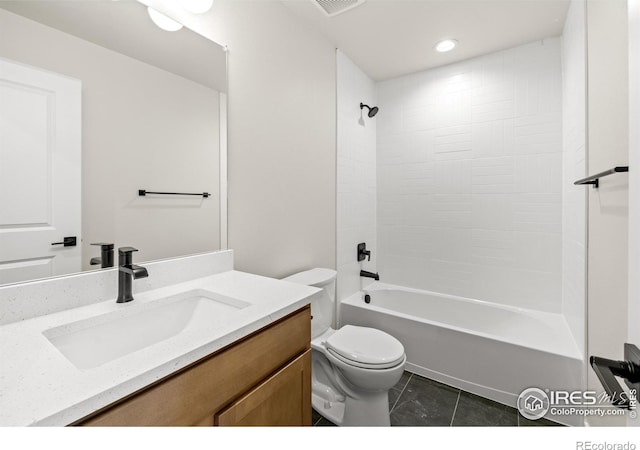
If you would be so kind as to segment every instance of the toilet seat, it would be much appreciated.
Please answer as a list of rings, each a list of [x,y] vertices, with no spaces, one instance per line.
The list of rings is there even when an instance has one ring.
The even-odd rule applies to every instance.
[[[325,340],[324,345],[330,354],[343,362],[352,366],[371,369],[384,369],[393,367],[403,362],[405,354],[403,345],[394,337],[380,330],[373,328],[345,325]]]

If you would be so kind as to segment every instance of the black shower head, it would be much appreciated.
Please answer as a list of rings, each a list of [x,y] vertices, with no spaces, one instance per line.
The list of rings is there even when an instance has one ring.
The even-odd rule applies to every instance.
[[[368,115],[368,117],[372,118],[373,117],[378,113],[379,109],[378,107],[369,107],[369,106],[362,103],[360,103],[360,108],[361,110],[365,107],[369,110]]]

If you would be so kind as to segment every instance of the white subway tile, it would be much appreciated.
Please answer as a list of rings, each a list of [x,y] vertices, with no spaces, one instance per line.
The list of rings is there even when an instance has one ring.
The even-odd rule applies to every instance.
[[[563,241],[563,195],[571,213],[580,211],[581,191],[568,188],[563,171],[563,98],[559,39],[554,38],[377,84],[378,105],[384,113],[376,116],[377,142],[372,143],[368,128],[344,124],[354,129],[345,134],[339,132],[339,176],[352,175],[352,180],[339,180],[338,193],[357,192],[355,197],[338,196],[345,204],[340,214],[351,214],[354,220],[338,222],[353,227],[339,232],[352,237],[363,236],[375,243],[377,267],[383,281],[451,294],[548,311],[559,311],[562,307],[563,246],[572,252],[571,266],[580,264],[578,243],[585,233],[575,222],[564,231],[576,231],[576,240],[567,245]],[[584,169],[584,125],[574,121],[568,135],[572,143],[570,172],[577,173]],[[348,68],[352,76],[346,81],[353,98],[367,94],[364,87],[356,84],[358,69]],[[339,251],[339,260],[351,258],[353,241],[345,251]],[[351,280],[343,283],[342,295],[356,286]],[[341,159],[345,156],[360,165],[357,170]],[[377,145],[375,161],[367,150]],[[371,217],[375,213],[374,226],[361,219]],[[342,154],[341,140],[350,146]],[[567,290],[578,291],[580,287],[570,286]]]

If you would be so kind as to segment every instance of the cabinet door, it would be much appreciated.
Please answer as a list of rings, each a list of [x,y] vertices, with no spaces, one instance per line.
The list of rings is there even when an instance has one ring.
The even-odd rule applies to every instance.
[[[222,426],[292,426],[311,425],[311,349],[307,351],[226,408],[215,415],[214,420],[215,425]]]

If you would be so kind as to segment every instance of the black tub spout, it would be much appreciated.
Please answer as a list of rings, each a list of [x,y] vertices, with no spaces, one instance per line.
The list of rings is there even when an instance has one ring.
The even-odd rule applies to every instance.
[[[360,276],[363,277],[372,278],[376,280],[377,281],[379,281],[380,278],[378,273],[374,273],[363,270],[360,271]]]

